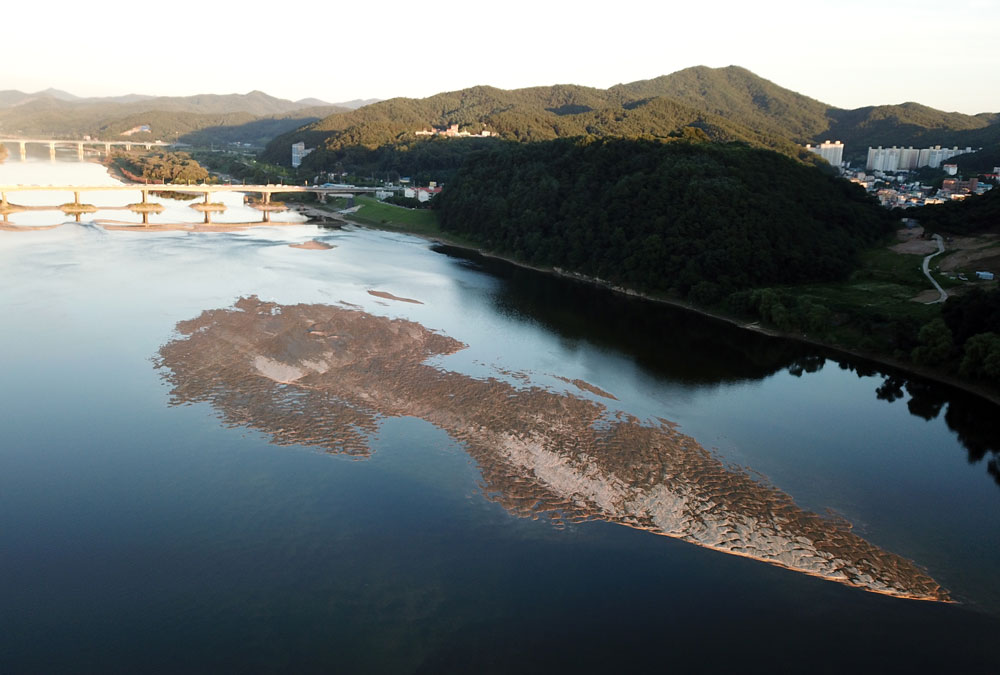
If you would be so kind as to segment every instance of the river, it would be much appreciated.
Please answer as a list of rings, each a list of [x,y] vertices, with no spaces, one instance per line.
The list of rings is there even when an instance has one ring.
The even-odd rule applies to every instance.
[[[1000,623],[1000,491],[998,410],[970,395],[816,347],[750,333],[704,317],[402,235],[358,228],[324,229],[287,213],[284,224],[221,232],[111,230],[101,223],[128,218],[116,209],[48,229],[28,230],[66,219],[55,211],[13,214],[0,237],[0,671],[601,672],[655,667],[689,672],[998,671]],[[0,183],[114,183],[101,166],[59,157],[0,163]],[[216,223],[260,219],[234,192]],[[157,222],[202,220],[184,201],[172,201]],[[32,203],[63,203],[67,196],[35,193]],[[316,240],[330,248],[294,248]]]

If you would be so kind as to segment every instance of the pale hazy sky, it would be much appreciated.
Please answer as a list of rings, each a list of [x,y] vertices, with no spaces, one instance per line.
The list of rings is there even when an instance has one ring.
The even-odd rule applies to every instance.
[[[333,102],[359,98],[422,97],[479,84],[508,88],[567,83],[599,87],[650,78],[695,65],[740,65],[782,86],[842,108],[915,101],[943,110],[1000,112],[1000,0],[850,0],[733,2],[728,0],[682,3],[648,0],[554,2],[517,0],[484,3],[368,2],[260,2],[256,0],[167,4],[117,0],[72,4],[10,0],[3,14],[4,42],[0,89],[35,91],[52,86],[79,95],[242,93],[256,89],[287,99],[314,97]]]

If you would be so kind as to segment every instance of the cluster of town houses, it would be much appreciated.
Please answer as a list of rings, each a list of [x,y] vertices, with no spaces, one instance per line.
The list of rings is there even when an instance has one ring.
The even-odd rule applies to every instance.
[[[991,183],[980,181],[978,177],[966,179],[958,177],[958,164],[946,163],[954,157],[973,152],[973,147],[959,148],[943,148],[939,145],[925,148],[879,147],[869,147],[865,170],[856,170],[843,161],[844,143],[827,141],[817,145],[806,145],[806,149],[824,158],[832,165],[839,168],[842,174],[851,181],[864,186],[867,191],[876,195],[882,205],[888,207],[907,207],[943,203],[950,200],[963,199],[970,195],[984,193],[993,187]],[[923,184],[918,180],[913,180],[911,173],[925,167],[940,169],[950,177],[943,179],[940,188]],[[1000,167],[995,167],[992,174],[986,174],[987,179],[1000,180]]]

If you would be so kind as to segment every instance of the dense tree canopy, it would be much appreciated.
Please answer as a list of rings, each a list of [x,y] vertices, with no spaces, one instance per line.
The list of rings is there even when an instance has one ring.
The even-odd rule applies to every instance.
[[[928,205],[907,210],[905,215],[915,218],[928,230],[952,233],[968,233],[989,231],[1000,232],[1000,188],[995,188],[982,195],[971,196],[963,200],[934,205]]]
[[[180,152],[150,152],[146,153],[117,151],[113,156],[113,160],[122,168],[129,173],[131,178],[160,183],[203,182],[209,178],[209,172],[188,154]]]
[[[536,144],[497,144],[470,157],[437,199],[442,228],[474,239],[489,248],[531,263],[560,267],[638,289],[677,293],[700,302],[714,302],[734,291],[755,286],[841,278],[851,272],[857,250],[880,239],[891,227],[890,219],[859,188],[777,154],[736,145],[677,142],[563,140]]]

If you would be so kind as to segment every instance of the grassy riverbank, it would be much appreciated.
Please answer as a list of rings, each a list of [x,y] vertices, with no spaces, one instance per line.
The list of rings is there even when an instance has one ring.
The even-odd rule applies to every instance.
[[[374,198],[366,196],[358,196],[353,200],[359,210],[349,213],[339,213],[348,206],[345,198],[330,199],[326,204],[314,204],[313,207],[334,213],[347,222],[380,229],[411,234],[424,238],[479,251],[480,247],[475,241],[449,233],[443,233],[439,225],[436,212],[428,209],[411,209],[378,201]]]
[[[355,203],[359,208],[355,213],[345,214],[346,218],[359,224],[390,229],[396,229],[426,236],[437,236],[441,234],[436,215],[433,211],[426,209],[411,209],[381,202],[373,198],[365,196],[356,196]]]

